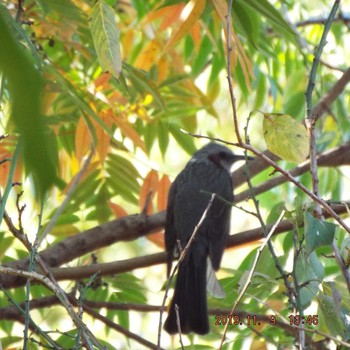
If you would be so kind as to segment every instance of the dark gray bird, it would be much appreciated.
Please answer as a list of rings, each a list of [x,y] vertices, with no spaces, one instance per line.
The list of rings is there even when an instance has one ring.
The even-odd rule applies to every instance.
[[[217,195],[214,200],[203,223],[200,227],[185,258],[179,266],[173,299],[170,306],[169,313],[163,328],[170,334],[178,333],[177,319],[175,305],[177,305],[181,328],[181,332],[187,334],[193,332],[199,334],[205,334],[209,332],[209,327],[207,305],[207,260],[215,271],[219,269],[230,228],[230,219],[231,209],[230,204],[233,200],[233,189],[231,175],[231,168],[233,163],[238,160],[245,160],[244,156],[236,155],[227,147],[214,143],[209,143],[195,153],[181,173],[177,176],[172,185],[169,192],[165,230],[165,244],[168,257],[168,277],[170,273],[173,258],[180,255],[179,250],[185,247],[208,205],[212,192]]]

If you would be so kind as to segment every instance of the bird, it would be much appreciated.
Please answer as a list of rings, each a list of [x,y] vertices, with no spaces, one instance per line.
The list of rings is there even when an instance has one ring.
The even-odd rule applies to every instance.
[[[171,336],[180,332],[184,334],[195,333],[201,335],[207,334],[210,328],[209,326],[207,300],[207,275],[210,269],[217,271],[220,266],[230,229],[231,205],[233,201],[232,166],[235,161],[247,159],[242,155],[236,155],[227,147],[214,142],[210,142],[196,152],[175,179],[169,190],[166,214],[165,233],[165,246],[167,254],[167,273],[168,279],[171,271],[173,259],[178,258],[187,243],[209,204],[210,199],[213,193],[216,195],[185,256],[181,263],[179,264],[174,293],[168,312],[168,316],[164,324],[164,328]]]

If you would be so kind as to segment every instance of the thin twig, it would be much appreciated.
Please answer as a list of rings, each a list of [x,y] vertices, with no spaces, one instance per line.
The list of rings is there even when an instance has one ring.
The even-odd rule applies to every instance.
[[[60,287],[49,278],[34,271],[30,272],[11,268],[2,266],[0,266],[0,273],[6,274],[23,277],[29,279],[33,279],[39,281],[51,290],[53,291],[60,301],[62,306],[64,306],[68,312],[72,320],[77,327],[77,328],[82,329],[84,335],[89,338],[98,349],[105,349],[105,347],[101,346],[95,337],[92,333],[87,327],[79,318],[76,314],[68,299],[66,295]],[[47,270],[44,272],[51,277],[50,272]],[[40,261],[40,255],[37,255],[40,263],[44,264],[43,261]]]
[[[250,284],[259,259],[262,252],[262,251],[268,242],[270,238],[273,234],[276,228],[282,219],[285,213],[285,211],[283,210],[274,226],[271,229],[269,233],[265,239],[263,243],[257,251],[252,267],[250,270],[244,285],[241,290],[231,310],[230,315],[233,315],[235,311],[237,306],[241,300],[246,291]],[[225,339],[229,324],[228,322],[225,326],[220,345],[219,349],[222,349],[223,344]]]
[[[212,138],[207,136],[196,134],[190,134],[195,137],[209,139],[224,143],[228,145],[236,146],[249,151],[253,153],[269,165],[286,177],[289,182],[293,184],[300,189],[308,196],[323,207],[328,214],[333,218],[350,234],[350,228],[328,204],[326,201],[317,196],[300,182],[291,175],[290,172],[282,168],[275,162],[265,155],[265,154],[249,144],[243,143],[241,144],[229,142],[218,138]]]
[[[83,307],[85,312],[95,319],[99,320],[103,323],[109,327],[107,328],[113,329],[122,334],[128,339],[132,339],[136,341],[146,347],[150,349],[155,349],[163,350],[163,349],[143,338],[137,334],[131,332],[118,324],[117,324],[106,317],[97,312],[91,308],[85,305]]]
[[[232,76],[231,59],[232,46],[231,45],[231,18],[232,0],[229,1],[228,12],[226,18],[226,22],[227,44],[227,57],[228,55],[227,64],[227,77],[229,88],[229,90],[233,115],[233,120],[235,129],[235,133],[237,138],[238,143],[241,144],[243,143],[242,140],[239,130],[238,118],[237,114],[236,105],[236,100],[233,88]]]
[[[310,156],[310,172],[312,180],[313,193],[318,197],[319,195],[318,185],[319,181],[318,177],[317,158],[316,139],[315,130],[315,126],[318,119],[318,115],[312,115],[312,95],[315,84],[317,70],[323,50],[323,49],[326,44],[326,40],[333,21],[338,8],[340,0],[336,0],[329,15],[325,24],[323,33],[319,44],[317,48],[311,69],[308,85],[306,91],[306,109],[307,115],[305,121],[309,134]],[[315,206],[314,211],[317,217],[321,219],[321,207],[319,203],[315,202]]]
[[[12,184],[17,161],[19,156],[21,147],[22,147],[22,143],[20,139],[16,146],[16,148],[12,158],[7,183],[5,188],[4,193],[1,197],[0,206],[0,226],[2,221],[5,211],[5,209],[8,197],[12,188]]]
[[[36,244],[38,248],[39,247],[47,235],[52,229],[56,223],[59,217],[69,203],[74,192],[82,176],[90,163],[91,160],[94,153],[94,149],[93,151],[92,149],[89,155],[86,159],[82,167],[76,176],[70,187],[64,200],[60,206],[57,210],[52,218],[46,227],[38,240]]]
[[[28,319],[29,323],[33,330],[41,336],[47,343],[48,344],[54,349],[60,350],[61,348],[60,346],[56,344],[54,340],[48,335],[48,333],[43,331],[33,320],[29,314]],[[13,299],[6,289],[4,288],[0,285],[0,288],[6,297],[7,299],[13,306],[18,313],[19,317],[21,315],[25,315],[25,310],[16,302]],[[25,321],[26,323],[27,321],[27,315]],[[18,316],[17,319],[15,320],[18,320]]]

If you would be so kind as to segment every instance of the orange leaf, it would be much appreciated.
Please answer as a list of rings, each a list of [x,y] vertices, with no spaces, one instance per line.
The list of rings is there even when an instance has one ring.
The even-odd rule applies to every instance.
[[[190,33],[191,31],[191,36],[195,46],[196,50],[198,51],[200,47],[202,41],[202,37],[200,27],[201,26],[197,23],[195,23],[193,27],[192,26]]]
[[[144,22],[147,23],[151,22],[159,18],[163,18],[162,22],[159,28],[160,31],[164,30],[170,26],[179,19],[180,15],[182,11],[185,6],[185,4],[181,3],[164,7],[163,7],[155,11],[150,13],[146,18]]]
[[[108,203],[114,214],[116,218],[119,218],[127,216],[128,214],[124,208],[119,205],[112,202],[110,202]]]
[[[164,241],[164,236],[163,231],[159,231],[146,236],[146,238],[155,244],[159,247],[163,249],[165,248]]]
[[[141,187],[139,199],[140,209],[144,210],[146,205],[146,212],[147,214],[151,214],[153,212],[152,201],[153,198],[158,189],[159,183],[158,174],[155,170],[151,170],[147,175]],[[145,202],[148,201],[148,203]]]
[[[178,27],[173,32],[165,48],[165,51],[176,44],[179,40],[189,33],[194,24],[195,24],[202,14],[205,8],[206,0],[190,0],[186,5],[182,11],[180,17],[182,21]]]
[[[169,67],[169,61],[164,57],[166,56],[163,56],[159,59],[158,64],[158,82],[161,82],[165,80],[168,75]]]
[[[133,48],[134,50],[134,45],[129,44],[134,42],[135,30],[135,29],[133,26],[132,29],[129,30],[122,36],[121,41],[123,50],[123,56],[126,57],[130,57],[132,50]]]
[[[157,195],[157,207],[158,211],[161,211],[166,209],[167,207],[168,198],[168,194],[171,184],[171,183],[168,176],[164,174],[159,182],[159,185]]]
[[[87,124],[83,117],[80,117],[77,125],[75,137],[75,149],[76,157],[80,163],[83,157],[89,153],[92,140]]]
[[[151,41],[147,43],[145,47],[142,50],[136,60],[135,65],[136,67],[144,70],[147,71],[157,62],[157,56],[159,55],[160,51],[160,46],[156,40],[151,40]]]
[[[95,88],[96,91],[100,91],[108,88],[109,86],[109,81],[111,77],[111,74],[103,73],[99,75],[100,76],[96,78],[94,82]]]
[[[93,121],[93,123],[95,127],[97,139],[97,145],[96,149],[100,159],[101,163],[104,161],[108,153],[111,138],[101,126],[95,121]],[[111,127],[113,122],[111,118],[110,117],[103,114],[101,116],[102,121],[109,127]]]
[[[113,120],[117,125],[120,129],[121,133],[131,139],[135,145],[139,147],[146,153],[146,149],[144,143],[140,137],[140,136],[132,126],[127,121],[122,119],[122,118],[115,115],[114,115],[112,111],[109,111],[109,115],[113,118]]]

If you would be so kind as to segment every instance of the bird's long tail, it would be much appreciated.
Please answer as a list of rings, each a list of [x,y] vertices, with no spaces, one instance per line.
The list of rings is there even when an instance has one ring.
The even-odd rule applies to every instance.
[[[209,327],[207,305],[206,285],[207,277],[207,262],[205,257],[201,264],[195,264],[190,257],[180,265],[175,286],[175,292],[170,306],[169,313],[164,325],[164,329],[170,334],[175,334],[179,332],[177,321],[177,314],[175,310],[175,304],[178,308],[178,313],[180,321],[181,333],[187,334],[193,332],[199,334],[205,334],[209,332]]]

